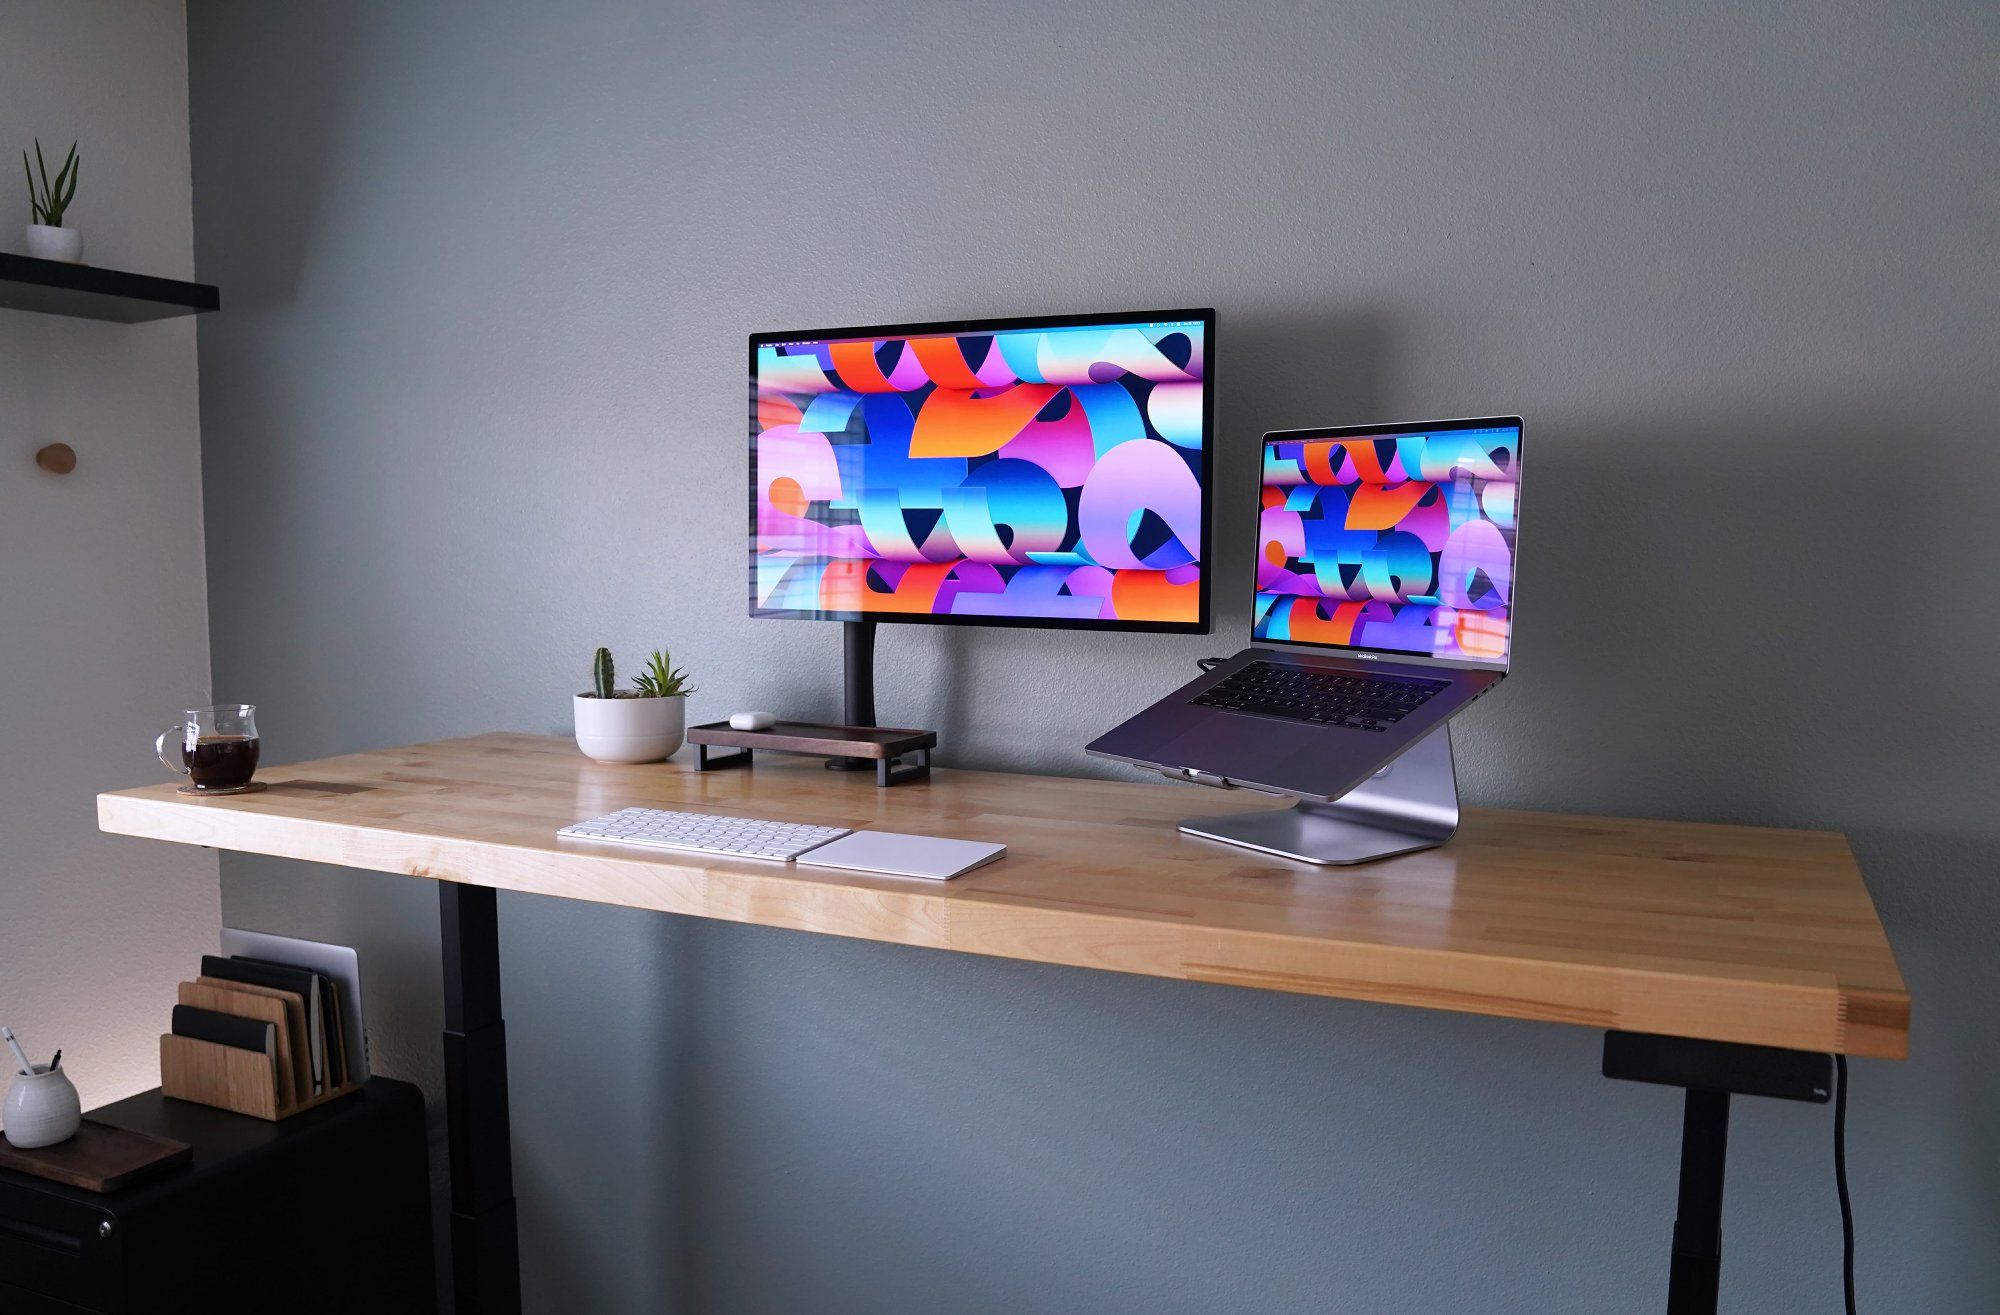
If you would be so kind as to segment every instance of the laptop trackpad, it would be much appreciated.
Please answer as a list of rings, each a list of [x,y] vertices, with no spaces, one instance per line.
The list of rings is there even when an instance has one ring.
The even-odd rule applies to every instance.
[[[1160,760],[1168,766],[1193,768],[1212,775],[1265,782],[1296,778],[1296,768],[1325,759],[1330,748],[1328,728],[1269,718],[1218,713],[1201,718],[1199,723],[1166,744]],[[1310,783],[1301,781],[1301,788],[1311,789]]]

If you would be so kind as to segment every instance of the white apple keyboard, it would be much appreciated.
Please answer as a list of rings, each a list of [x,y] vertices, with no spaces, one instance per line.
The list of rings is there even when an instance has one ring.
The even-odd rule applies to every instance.
[[[850,833],[847,828],[798,824],[683,811],[647,809],[633,807],[561,828],[558,836],[653,848],[788,861],[809,850]]]
[[[944,881],[1003,856],[1005,845],[726,816],[715,814],[633,807],[558,829],[558,837],[653,849],[745,857]]]

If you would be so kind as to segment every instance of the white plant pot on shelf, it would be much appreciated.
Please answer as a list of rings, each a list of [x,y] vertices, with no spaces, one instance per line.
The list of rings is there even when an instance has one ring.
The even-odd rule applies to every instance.
[[[29,255],[42,259],[72,263],[81,263],[82,237],[79,229],[38,224],[29,224],[26,230],[26,239]]]
[[[610,763],[645,763],[667,759],[683,745],[685,730],[685,696],[658,698],[620,697],[605,699],[581,694],[574,696],[575,737],[579,749],[589,758]]]

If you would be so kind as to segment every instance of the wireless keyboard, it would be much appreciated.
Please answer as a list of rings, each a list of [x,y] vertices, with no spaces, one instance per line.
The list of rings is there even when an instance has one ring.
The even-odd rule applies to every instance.
[[[557,836],[649,848],[787,861],[848,834],[850,829],[682,811],[639,808],[632,807],[560,828]]]

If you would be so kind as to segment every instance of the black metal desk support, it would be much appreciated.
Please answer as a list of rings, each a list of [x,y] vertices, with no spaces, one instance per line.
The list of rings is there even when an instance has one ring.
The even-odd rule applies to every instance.
[[[1678,1200],[1669,1279],[1668,1315],[1713,1315],[1717,1311],[1721,1255],[1721,1222],[1730,1099],[1735,1094],[1825,1103],[1831,1095],[1831,1059],[1826,1054],[1623,1032],[1606,1033],[1602,1072],[1607,1077],[1677,1086],[1685,1090]]]
[[[1721,1221],[1730,1097],[1728,1093],[1688,1090],[1685,1099],[1677,1214],[1674,1227],[1668,1303],[1669,1315],[1717,1310],[1721,1252]]]
[[[504,1023],[501,1012],[496,890],[491,888],[439,881],[445,1012],[443,1039],[451,1187],[450,1243],[454,1308],[461,1315],[517,1315],[521,1309],[516,1211],[513,1195]]]

